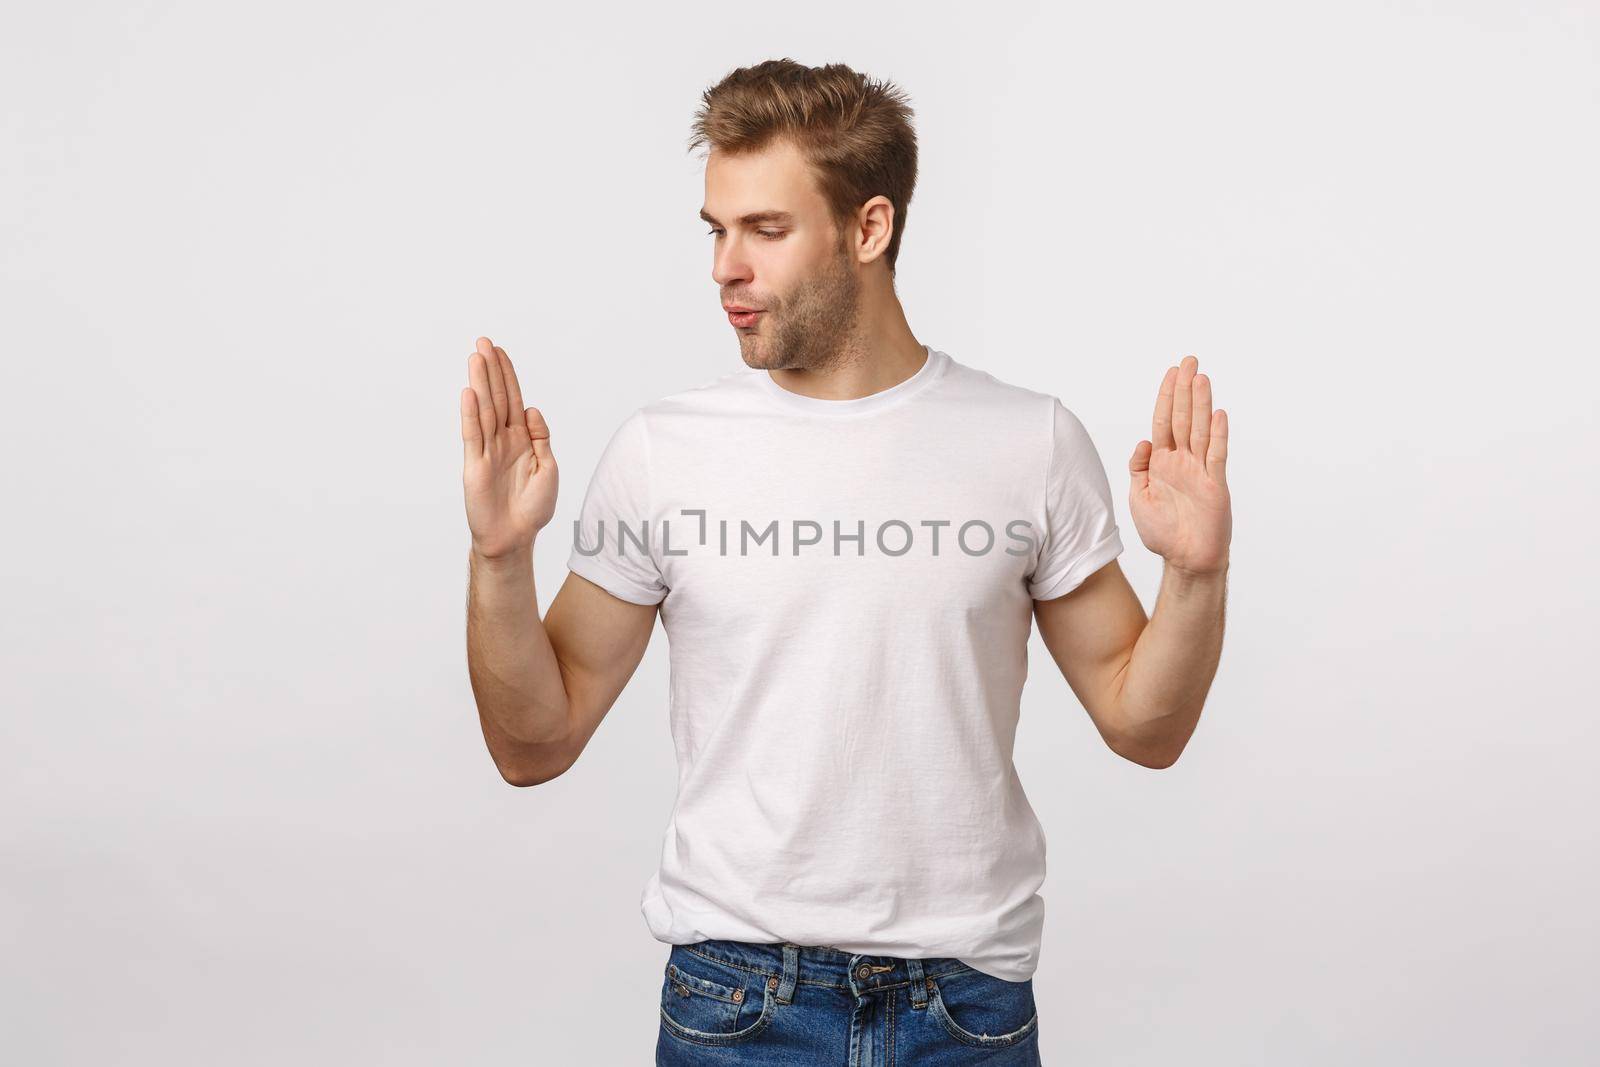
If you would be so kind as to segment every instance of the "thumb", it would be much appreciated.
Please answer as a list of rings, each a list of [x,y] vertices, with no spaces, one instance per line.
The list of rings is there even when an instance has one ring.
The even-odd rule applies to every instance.
[[[1148,487],[1149,477],[1149,462],[1153,452],[1153,444],[1148,440],[1141,440],[1136,447],[1129,461],[1128,467],[1134,491],[1142,492]]]
[[[476,392],[469,386],[462,390],[460,398],[461,431],[465,454],[468,459],[482,455],[484,448],[484,438],[481,424],[479,420]]]
[[[535,455],[541,466],[554,463],[553,453],[550,446],[550,433],[549,428],[541,412],[535,407],[528,407],[523,414]]]

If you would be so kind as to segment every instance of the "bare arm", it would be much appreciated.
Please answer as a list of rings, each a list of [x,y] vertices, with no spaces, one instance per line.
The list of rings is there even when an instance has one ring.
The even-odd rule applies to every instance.
[[[1147,767],[1164,768],[1176,761],[1193,733],[1219,662],[1222,639],[1225,572],[1210,578],[1189,578],[1167,567],[1154,614],[1149,619],[1116,560],[1112,560],[1066,596],[1034,603],[1041,638],[1110,749],[1125,758]]]
[[[624,601],[576,574],[569,573],[542,622],[539,617],[531,554],[506,561],[485,560],[475,553],[471,556],[467,630],[469,672],[485,739],[496,766],[508,783],[521,786],[540,784],[565,772],[577,759],[640,663],[653,629],[657,608]]]
[[[1130,462],[1132,514],[1143,543],[1166,560],[1155,611],[1149,620],[1116,560],[1106,565],[1065,596],[1035,603],[1035,616],[1047,648],[1110,748],[1125,758],[1150,768],[1164,768],[1177,760],[1193,734],[1219,663],[1224,626],[1228,549],[1231,538],[1231,501],[1226,484],[1227,424],[1225,411],[1212,412],[1209,378],[1197,374],[1198,361],[1191,356],[1167,371],[1158,395],[1151,441],[1140,441]]]
[[[537,408],[524,408],[516,373],[504,350],[480,337],[468,363],[469,386],[460,394],[466,507],[471,536],[467,617],[468,668],[486,744],[501,775],[513,785],[536,785],[559,775],[572,765],[640,662],[654,624],[657,608],[627,603],[578,576],[569,574],[544,620],[540,619],[533,573],[534,540],[553,514],[558,476],[545,421]]]

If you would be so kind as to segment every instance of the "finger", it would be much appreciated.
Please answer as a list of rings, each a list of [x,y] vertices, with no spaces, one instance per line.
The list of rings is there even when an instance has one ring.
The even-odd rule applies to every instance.
[[[519,382],[512,364],[504,349],[497,345],[492,348],[497,357],[501,370],[506,382],[508,401],[508,426],[518,422],[518,413],[525,411]]]
[[[505,383],[498,358],[488,338],[480,337],[477,341],[477,350],[485,359],[495,415],[496,426],[501,427],[509,425],[509,406]]]
[[[1207,455],[1212,417],[1212,397],[1209,379],[1206,375],[1197,373],[1193,379],[1192,396],[1192,429],[1190,439],[1190,450],[1199,458]]]
[[[524,418],[536,457],[541,467],[548,463],[554,462],[550,441],[550,433],[548,425],[541,412],[535,406],[525,409]]]
[[[1225,410],[1217,409],[1213,415],[1208,450],[1206,458],[1207,473],[1226,486],[1226,469],[1228,433],[1228,422]]]
[[[469,387],[462,390],[460,398],[461,430],[465,456],[470,459],[481,455],[484,450],[484,439],[478,415],[478,408],[475,390]]]
[[[1152,432],[1151,439],[1153,448],[1170,449],[1174,448],[1171,420],[1178,367],[1174,366],[1168,368],[1159,390],[1152,421]]]
[[[468,363],[470,383],[476,394],[476,402],[480,425],[486,448],[494,440],[498,426],[496,422],[486,360],[481,352],[474,351],[469,357]]]
[[[1189,451],[1192,419],[1192,381],[1199,361],[1191,355],[1181,359],[1175,384],[1171,431],[1175,448],[1181,451]]]
[[[1153,447],[1151,442],[1142,440],[1137,444],[1129,463],[1129,471],[1132,484],[1132,489],[1136,492],[1142,492],[1148,487],[1149,477],[1149,464],[1150,458],[1153,453]]]

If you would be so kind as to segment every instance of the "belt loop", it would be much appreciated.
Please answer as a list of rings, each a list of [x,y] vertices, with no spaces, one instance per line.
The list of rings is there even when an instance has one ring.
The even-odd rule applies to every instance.
[[[928,981],[925,977],[921,959],[912,958],[907,960],[907,966],[910,988],[910,995],[913,1009],[920,1009],[925,1007],[927,1002]]]
[[[776,999],[779,1003],[786,1004],[791,1003],[798,976],[799,946],[792,943],[784,943],[782,947],[783,955],[783,972],[775,993]]]

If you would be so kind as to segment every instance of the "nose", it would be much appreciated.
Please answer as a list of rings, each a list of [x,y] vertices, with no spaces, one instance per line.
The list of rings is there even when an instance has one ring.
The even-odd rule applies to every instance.
[[[748,284],[752,280],[753,272],[748,259],[744,254],[742,242],[730,235],[726,235],[715,242],[713,262],[713,279],[721,289],[726,289],[732,285],[742,283]]]

